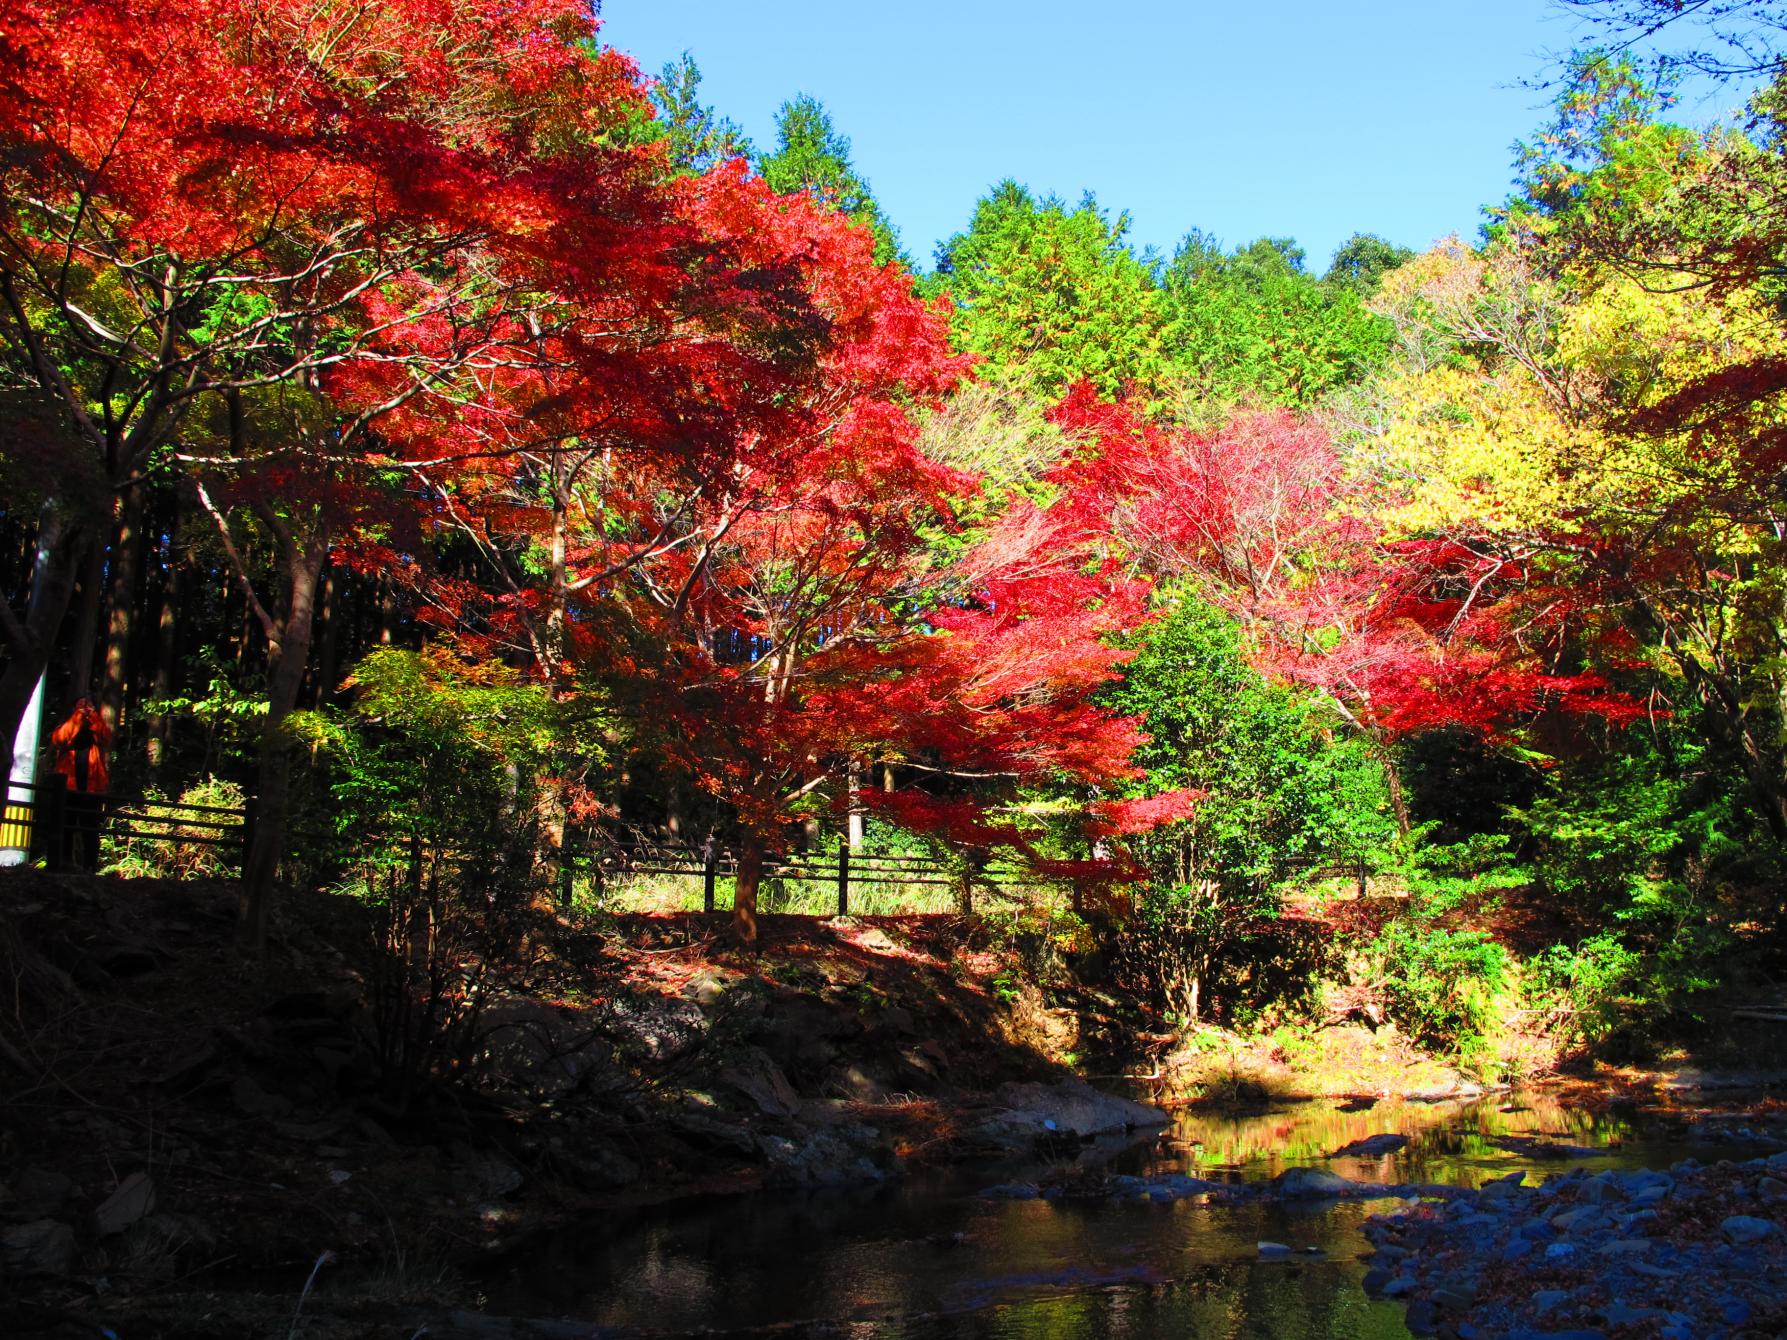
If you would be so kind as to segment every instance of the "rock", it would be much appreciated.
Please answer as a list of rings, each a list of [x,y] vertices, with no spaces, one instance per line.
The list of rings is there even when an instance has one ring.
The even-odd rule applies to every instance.
[[[143,975],[156,970],[161,964],[161,959],[152,949],[135,945],[116,945],[102,952],[99,957],[100,966],[112,977],[118,979],[127,979]]]
[[[1536,1245],[1531,1239],[1516,1237],[1509,1240],[1502,1249],[1500,1259],[1505,1263],[1511,1263],[1519,1260],[1530,1254],[1534,1250]]]
[[[800,1096],[782,1071],[762,1048],[751,1047],[745,1050],[738,1060],[720,1073],[717,1080],[745,1098],[761,1113],[770,1117],[789,1118],[797,1116],[801,1106]]]
[[[1787,1199],[1787,1183],[1771,1176],[1764,1176],[1758,1183],[1758,1194],[1766,1201],[1772,1202]]]
[[[94,1221],[97,1232],[103,1237],[120,1233],[153,1211],[156,1203],[155,1184],[146,1173],[138,1172],[127,1177],[118,1187],[94,1212]]]
[[[698,973],[686,984],[681,993],[684,998],[692,1001],[705,1008],[718,1004],[732,985],[740,979],[737,975],[728,973],[718,969],[707,969]]]
[[[1627,1191],[1607,1173],[1586,1180],[1579,1194],[1579,1199],[1586,1204],[1599,1204],[1614,1201],[1625,1201]]]
[[[1286,1245],[1262,1240],[1257,1243],[1258,1256],[1262,1259],[1271,1260],[1288,1258],[1294,1254],[1292,1248]]]
[[[75,1265],[76,1245],[74,1231],[68,1224],[52,1219],[41,1219],[0,1230],[0,1271],[12,1275],[68,1275]]]
[[[836,1082],[853,1101],[873,1105],[886,1102],[888,1095],[887,1090],[881,1082],[858,1066],[852,1065],[844,1068],[837,1076]]]
[[[1393,1299],[1407,1296],[1415,1291],[1418,1282],[1410,1275],[1399,1275],[1384,1286],[1382,1291],[1385,1298]]]
[[[19,1174],[13,1188],[18,1210],[22,1215],[35,1219],[53,1218],[63,1207],[76,1189],[73,1180],[61,1173],[50,1170],[30,1168]]]
[[[1545,1259],[1557,1262],[1566,1262],[1571,1260],[1577,1255],[1578,1249],[1574,1244],[1557,1242],[1550,1244],[1545,1248]]]
[[[887,934],[877,927],[870,926],[857,931],[854,936],[855,943],[862,948],[874,953],[887,954],[899,952],[898,946]]]
[[[1516,1172],[1505,1177],[1490,1180],[1481,1186],[1478,1193],[1481,1201],[1492,1203],[1502,1202],[1514,1198],[1523,1190],[1524,1172]]]
[[[1418,1299],[1408,1305],[1404,1318],[1404,1324],[1412,1335],[1430,1335],[1436,1332],[1438,1319],[1437,1310],[1431,1301],[1426,1299]]]
[[[616,1148],[602,1142],[581,1145],[574,1163],[575,1172],[585,1186],[597,1188],[615,1188],[631,1185],[639,1181],[644,1173],[638,1163]]]
[[[1658,1308],[1634,1307],[1617,1298],[1599,1312],[1600,1319],[1608,1325],[1617,1327],[1638,1326],[1651,1321],[1660,1321],[1666,1318],[1665,1310]]]
[[[1740,1246],[1753,1244],[1774,1236],[1778,1231],[1777,1225],[1771,1221],[1750,1216],[1734,1215],[1723,1219],[1719,1228],[1728,1242]]]
[[[610,1024],[643,1059],[659,1064],[678,1059],[693,1049],[705,1035],[711,1024],[699,1005],[687,999],[642,996],[616,999],[611,1008]]]
[[[694,1112],[673,1112],[665,1118],[665,1125],[675,1133],[702,1147],[726,1150],[748,1158],[756,1158],[760,1153],[760,1147],[755,1135],[738,1125]]]
[[[1550,1222],[1559,1232],[1575,1233],[1589,1231],[1600,1223],[1604,1217],[1597,1206],[1580,1206],[1571,1210],[1563,1212],[1552,1217]]]
[[[1276,1195],[1293,1199],[1357,1195],[1373,1189],[1369,1184],[1355,1182],[1324,1169],[1294,1167],[1286,1170],[1273,1179],[1271,1186]]]
[[[1454,1315],[1467,1311],[1473,1299],[1468,1294],[1443,1288],[1435,1291],[1430,1297],[1435,1308],[1441,1312]]]
[[[1139,1130],[1156,1131],[1169,1124],[1164,1112],[1099,1090],[1079,1079],[1070,1079],[1055,1084],[1011,1083],[1002,1086],[997,1095],[1007,1110],[998,1115],[1004,1120],[1037,1133],[1059,1132],[1084,1138]]]
[[[189,1041],[165,1063],[155,1078],[156,1083],[179,1089],[189,1088],[204,1078],[220,1058],[220,1051],[213,1036],[205,1036]]]
[[[1633,1238],[1631,1239],[1616,1239],[1603,1244],[1598,1250],[1600,1255],[1618,1257],[1632,1257],[1644,1255],[1650,1251],[1652,1244],[1648,1239]]]
[[[1533,1295],[1532,1304],[1535,1311],[1543,1313],[1551,1310],[1569,1301],[1571,1294],[1566,1290],[1548,1289],[1538,1291]]]
[[[284,1117],[293,1110],[290,1101],[281,1096],[270,1094],[249,1076],[243,1075],[236,1078],[231,1087],[231,1099],[237,1110],[248,1116]]]
[[[761,1136],[759,1145],[768,1163],[771,1179],[782,1184],[803,1187],[824,1187],[877,1182],[885,1179],[887,1173],[861,1149],[861,1136],[854,1141],[850,1138],[857,1131],[868,1131],[861,1127],[818,1131],[799,1142],[776,1136]]]
[[[982,1198],[997,1200],[1030,1200],[1038,1198],[1041,1194],[1039,1184],[1028,1182],[1003,1183],[985,1189],[979,1193]]]
[[[1375,1156],[1396,1152],[1406,1147],[1409,1141],[1407,1136],[1394,1133],[1380,1133],[1354,1141],[1334,1151],[1330,1157]]]
[[[456,1169],[453,1180],[456,1192],[467,1199],[482,1200],[499,1199],[519,1190],[526,1180],[523,1173],[499,1155],[479,1152],[464,1142],[457,1142],[452,1150]]]

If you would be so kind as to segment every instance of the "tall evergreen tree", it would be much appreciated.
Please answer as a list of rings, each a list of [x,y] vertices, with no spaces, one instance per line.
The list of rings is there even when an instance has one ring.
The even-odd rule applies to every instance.
[[[1371,299],[1379,290],[1384,275],[1414,259],[1416,253],[1409,248],[1394,244],[1374,233],[1354,233],[1336,250],[1324,279],[1328,284],[1350,290],[1363,299]]]
[[[874,259],[878,265],[905,259],[896,233],[864,180],[856,172],[850,159],[851,141],[834,128],[829,113],[817,99],[804,93],[781,105],[776,118],[778,142],[775,152],[759,157],[757,168],[771,188],[781,194],[805,192],[870,229],[875,239]]]
[[[672,161],[680,171],[697,175],[733,158],[753,156],[754,148],[740,127],[700,101],[701,71],[692,57],[686,50],[679,59],[665,63],[649,94],[669,143]]]
[[[1306,406],[1332,389],[1357,381],[1381,363],[1389,348],[1390,326],[1364,308],[1357,286],[1313,277],[1305,269],[1306,252],[1291,239],[1265,237],[1227,253],[1208,235],[1195,229],[1187,235],[1162,275],[1163,338],[1168,358],[1182,371],[1192,392],[1202,398],[1228,402],[1247,400],[1296,407]]]
[[[978,203],[969,227],[938,247],[935,287],[950,294],[956,308],[951,330],[957,347],[986,356],[993,374],[1028,381],[1040,394],[1053,395],[1077,381],[1090,380],[1105,394],[1115,394],[1131,384],[1154,388],[1163,369],[1159,339],[1160,318],[1151,264],[1127,244],[1128,215],[1109,218],[1089,194],[1072,210],[1055,196],[1039,200],[1020,184],[1006,179]]]

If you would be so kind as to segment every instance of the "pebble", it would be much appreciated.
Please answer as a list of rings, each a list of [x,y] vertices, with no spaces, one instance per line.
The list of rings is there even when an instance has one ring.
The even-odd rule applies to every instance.
[[[1786,1182],[1787,1152],[1740,1165],[1728,1160],[1708,1169],[1687,1160],[1670,1171],[1573,1171],[1531,1188],[1503,1178],[1440,1205],[1427,1202],[1368,1220],[1365,1234],[1379,1250],[1368,1278],[1373,1296],[1406,1298],[1410,1331],[1473,1340],[1606,1340],[1604,1331],[1711,1340],[1735,1340],[1775,1306],[1781,1277],[1787,1275]],[[1711,1221],[1720,1228],[1710,1239],[1694,1226]],[[1720,1218],[1721,1210],[1756,1210]]]
[[[1736,1245],[1742,1246],[1756,1243],[1773,1236],[1779,1231],[1772,1221],[1745,1215],[1732,1215],[1721,1221],[1721,1231],[1727,1240]]]

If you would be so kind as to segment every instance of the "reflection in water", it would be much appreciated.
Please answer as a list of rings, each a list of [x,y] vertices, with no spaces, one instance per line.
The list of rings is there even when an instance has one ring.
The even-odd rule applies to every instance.
[[[1109,1340],[1160,1336],[1369,1338],[1406,1336],[1399,1305],[1369,1302],[1360,1289],[1363,1220],[1385,1203],[1264,1201],[1234,1206],[1072,1200],[980,1201],[973,1191],[1012,1172],[981,1169],[921,1176],[889,1188],[744,1198],[696,1208],[622,1215],[560,1235],[511,1275],[487,1283],[488,1307],[500,1313],[573,1315],[631,1332],[670,1334],[713,1328],[743,1330],[811,1320],[854,1337]],[[1360,1181],[1477,1183],[1519,1168],[1547,1176],[1584,1159],[1537,1158],[1519,1148],[1527,1140],[1610,1149],[1595,1166],[1661,1166],[1696,1152],[1680,1143],[1637,1137],[1624,1120],[1565,1108],[1544,1094],[1458,1105],[1388,1105],[1354,1113],[1317,1103],[1248,1116],[1184,1111],[1161,1140],[1123,1151],[1110,1165],[1127,1170],[1260,1180],[1371,1135],[1393,1131],[1410,1137],[1408,1147],[1390,1156],[1338,1158],[1324,1165]],[[1257,1259],[1261,1239],[1320,1252],[1273,1263]]]

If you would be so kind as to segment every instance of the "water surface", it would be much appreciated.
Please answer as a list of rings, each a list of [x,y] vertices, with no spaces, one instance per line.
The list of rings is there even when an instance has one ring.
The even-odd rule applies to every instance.
[[[865,1338],[982,1337],[992,1340],[1145,1340],[1153,1336],[1359,1340],[1406,1336],[1400,1305],[1368,1301],[1361,1289],[1364,1220],[1395,1202],[1258,1202],[1236,1206],[1089,1200],[988,1201],[975,1194],[990,1183],[1049,1169],[1008,1167],[933,1171],[881,1188],[744,1197],[695,1207],[621,1214],[558,1235],[519,1269],[487,1284],[486,1306],[496,1313],[575,1316],[639,1336],[798,1326]],[[1635,1129],[1627,1118],[1572,1109],[1543,1093],[1446,1104],[1382,1104],[1362,1110],[1315,1102],[1244,1115],[1186,1109],[1157,1141],[1088,1150],[1081,1160],[1132,1173],[1180,1171],[1211,1179],[1264,1180],[1293,1165],[1318,1164],[1360,1181],[1472,1184],[1519,1169],[1538,1179],[1577,1166],[1664,1166],[1687,1156],[1729,1157],[1729,1146],[1707,1150]],[[1355,1140],[1386,1131],[1409,1136],[1406,1150],[1382,1157],[1326,1157]],[[1285,1261],[1260,1260],[1262,1239],[1314,1251]],[[1533,1140],[1605,1152],[1548,1158],[1523,1145]]]

